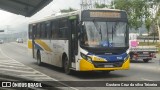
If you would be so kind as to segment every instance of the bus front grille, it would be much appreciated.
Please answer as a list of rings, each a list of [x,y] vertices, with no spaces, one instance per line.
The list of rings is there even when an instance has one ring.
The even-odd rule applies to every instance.
[[[115,62],[96,62],[94,61],[93,63],[96,68],[107,68],[118,67],[122,67],[123,63],[123,61]]]

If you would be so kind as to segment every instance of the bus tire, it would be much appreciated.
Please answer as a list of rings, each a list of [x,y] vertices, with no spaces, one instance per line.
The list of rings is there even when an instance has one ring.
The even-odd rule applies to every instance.
[[[69,61],[66,55],[63,59],[64,59],[63,64],[64,72],[69,75],[70,73],[71,75],[71,71]]]
[[[41,55],[39,50],[37,53],[37,64],[40,66],[42,64],[41,59]]]
[[[148,63],[149,59],[144,59],[142,60],[146,63]]]

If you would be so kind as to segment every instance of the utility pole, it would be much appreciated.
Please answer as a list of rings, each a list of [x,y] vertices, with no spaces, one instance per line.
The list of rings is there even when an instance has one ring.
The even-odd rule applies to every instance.
[[[92,0],[81,0],[81,9],[84,10],[92,8]]]
[[[95,3],[100,4],[106,4],[106,0],[81,0],[81,4],[79,5],[81,5],[81,9],[84,10],[88,9],[95,8]]]

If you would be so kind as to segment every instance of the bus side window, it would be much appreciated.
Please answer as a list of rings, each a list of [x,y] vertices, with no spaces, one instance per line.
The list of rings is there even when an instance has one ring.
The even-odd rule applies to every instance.
[[[32,27],[32,32],[35,39],[37,38],[37,27],[36,26],[38,25],[34,24]]]
[[[58,31],[59,38],[67,38],[68,34],[67,33],[68,27],[67,22],[68,24],[67,19],[63,19],[65,20],[60,20],[59,25],[59,33]]]
[[[50,39],[51,37],[51,29],[50,25],[51,27],[50,22],[47,22],[46,25],[46,35],[47,39]]]
[[[37,37],[39,40],[40,36],[40,24],[41,23],[37,24]]]
[[[53,39],[57,38],[57,34],[58,28],[57,24],[54,20],[54,23],[53,21],[51,26],[53,27],[51,27],[52,39]]]
[[[43,22],[41,25],[41,36],[42,34],[41,38],[44,39],[45,37],[45,24]]]

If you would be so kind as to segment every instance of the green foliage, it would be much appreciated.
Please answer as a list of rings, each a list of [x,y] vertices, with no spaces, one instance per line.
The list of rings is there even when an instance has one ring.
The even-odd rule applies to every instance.
[[[129,27],[132,28],[136,29],[137,30],[140,26],[141,28],[142,24],[145,24],[146,27],[149,33],[149,31],[151,26],[154,24],[156,25],[158,20],[158,24],[160,27],[160,0],[112,0],[111,5],[101,4],[95,3],[95,7],[98,8],[113,8],[117,9],[124,10],[126,11],[128,15]],[[153,18],[152,12],[151,14],[150,8],[155,7],[155,6],[159,9],[156,12],[156,16],[157,17]]]
[[[148,19],[150,16],[149,10],[149,6],[147,2],[145,1],[147,0],[114,0],[112,3],[113,6],[117,9],[125,10],[126,11],[128,15],[129,23],[130,28],[139,29],[137,28],[141,27],[145,20],[146,22],[147,20],[147,26],[150,26],[148,25],[149,23],[149,19]]]
[[[95,8],[112,8],[112,5],[102,4],[96,3],[94,4]]]
[[[61,13],[66,13],[74,11],[76,11],[76,9],[74,9],[70,7],[71,8],[65,9],[60,10]]]
[[[105,8],[107,6],[105,4],[101,4],[95,3],[95,7],[98,8]]]
[[[149,18],[148,17],[145,21],[145,25],[147,30],[148,30],[148,34],[149,32],[149,30],[151,26],[152,22],[153,21]]]

